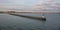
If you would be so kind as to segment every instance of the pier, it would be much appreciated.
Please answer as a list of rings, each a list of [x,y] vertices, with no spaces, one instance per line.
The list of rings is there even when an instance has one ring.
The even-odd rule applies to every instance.
[[[9,14],[12,15],[20,17],[23,17],[33,19],[42,20],[46,21],[46,18],[42,16],[40,17],[36,17],[24,15],[16,14]]]

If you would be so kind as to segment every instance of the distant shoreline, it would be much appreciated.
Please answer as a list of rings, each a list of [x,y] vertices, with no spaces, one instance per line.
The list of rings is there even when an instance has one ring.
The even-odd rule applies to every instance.
[[[51,14],[49,13],[53,14],[56,13],[60,14],[60,12],[15,12],[18,13],[34,13],[38,14],[42,13],[40,14],[44,13],[45,14],[46,13]]]
[[[12,13],[18,13],[16,14],[21,13],[26,13],[29,14],[27,13],[39,14],[56,14],[56,13],[60,14],[60,12],[21,12],[11,11],[7,12],[9,11],[5,12],[0,12],[1,13],[9,13],[7,14]]]

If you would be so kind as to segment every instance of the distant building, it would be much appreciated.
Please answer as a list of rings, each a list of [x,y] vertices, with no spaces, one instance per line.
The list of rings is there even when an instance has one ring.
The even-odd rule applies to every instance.
[[[16,11],[9,11],[6,13],[16,13]]]
[[[4,13],[4,11],[0,11],[0,13]]]

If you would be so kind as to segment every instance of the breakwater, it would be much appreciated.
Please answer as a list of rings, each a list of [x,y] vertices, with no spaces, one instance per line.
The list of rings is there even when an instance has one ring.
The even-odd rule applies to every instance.
[[[46,18],[38,17],[28,16],[24,15],[14,14],[9,14],[12,15],[22,17],[33,19],[42,20],[46,21]]]

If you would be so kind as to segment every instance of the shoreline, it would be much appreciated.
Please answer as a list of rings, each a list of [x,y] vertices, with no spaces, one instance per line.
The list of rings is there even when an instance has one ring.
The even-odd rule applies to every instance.
[[[60,14],[60,12],[4,12],[0,13],[1,14],[17,14],[21,13],[22,14],[26,13],[29,14],[27,13],[31,14],[29,13],[36,14]]]

